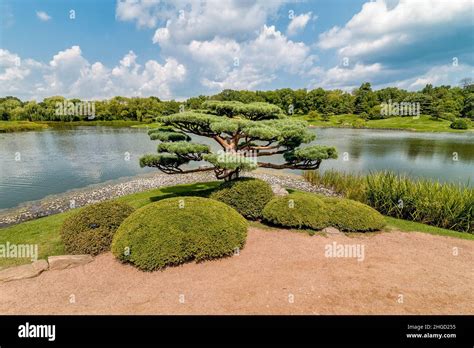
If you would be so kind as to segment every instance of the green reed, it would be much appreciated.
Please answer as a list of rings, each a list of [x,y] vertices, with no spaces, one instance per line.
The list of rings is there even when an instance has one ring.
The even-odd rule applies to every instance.
[[[473,219],[474,207],[474,190],[465,184],[443,183],[426,179],[414,179],[388,171],[370,173],[366,176],[328,171],[323,174],[314,171],[304,173],[305,178],[311,183],[331,188],[336,192],[342,194],[348,198],[366,203],[385,215],[435,226],[463,232],[474,233],[474,223]]]

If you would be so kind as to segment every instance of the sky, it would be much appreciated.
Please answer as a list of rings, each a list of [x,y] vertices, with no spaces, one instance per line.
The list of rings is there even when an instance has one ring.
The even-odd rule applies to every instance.
[[[461,78],[474,77],[474,0],[309,0],[305,1],[259,0],[51,0],[0,0],[0,96],[14,95],[24,100],[38,100],[55,95],[89,100],[109,98],[115,96],[156,96],[164,100],[182,100],[191,96],[216,94],[224,89],[270,90],[280,88],[317,88],[351,90],[369,81],[375,89],[391,86],[417,91],[429,83],[436,85],[458,85]]]

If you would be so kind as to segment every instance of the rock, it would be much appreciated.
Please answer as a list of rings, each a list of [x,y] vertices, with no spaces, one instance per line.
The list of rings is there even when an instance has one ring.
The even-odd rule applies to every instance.
[[[48,262],[45,260],[39,260],[29,264],[7,268],[0,271],[0,281],[6,282],[10,281],[30,278],[38,276],[39,274],[48,269]]]
[[[32,266],[41,273],[43,271],[48,270],[49,266],[48,262],[45,260],[38,260],[34,262],[33,261]]]
[[[44,199],[40,202],[30,203],[18,208],[10,209],[0,214],[0,227],[5,227],[42,216],[46,216],[84,206],[88,204],[160,187],[172,186],[180,184],[214,181],[215,179],[214,173],[210,172],[204,172],[200,173],[191,173],[179,175],[170,175],[158,173],[141,175],[126,181],[104,183],[99,186],[93,186],[57,195]],[[329,196],[340,196],[329,189],[319,185],[313,185],[300,176],[292,174],[281,173],[276,175],[268,171],[257,171],[250,173],[246,173],[245,176],[259,178],[269,183],[276,195],[284,195],[288,194],[284,187],[309,192],[317,193]],[[70,206],[73,199],[74,205]]]
[[[287,190],[278,184],[274,184],[270,186],[273,192],[276,196],[285,196],[289,194]]]
[[[93,257],[90,255],[62,255],[58,256],[52,256],[48,257],[49,266],[50,270],[59,270],[77,267],[77,266],[84,265],[92,261]]]
[[[345,234],[336,228],[332,227],[326,227],[321,231],[329,235],[343,235]]]

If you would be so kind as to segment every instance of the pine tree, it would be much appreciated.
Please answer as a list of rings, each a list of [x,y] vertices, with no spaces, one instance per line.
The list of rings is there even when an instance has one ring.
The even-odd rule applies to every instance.
[[[318,169],[323,159],[334,159],[338,157],[335,148],[315,145],[304,147],[300,146],[315,140],[314,134],[308,131],[306,122],[294,120],[284,115],[279,107],[268,103],[256,102],[247,104],[233,101],[207,101],[202,104],[203,111],[187,111],[157,118],[161,126],[148,132],[151,140],[159,140],[158,154],[149,154],[142,157],[139,164],[143,167],[154,167],[168,174],[172,174],[213,171],[218,179],[231,180],[237,178],[242,171],[254,170],[258,167],[278,169],[296,169],[305,170]],[[189,134],[203,136],[214,140],[221,147],[219,151],[213,152],[208,145],[192,142]],[[264,157],[279,155],[283,155],[284,163],[278,164],[260,161]],[[192,161],[207,161],[208,165],[193,169],[183,169],[182,167]]]

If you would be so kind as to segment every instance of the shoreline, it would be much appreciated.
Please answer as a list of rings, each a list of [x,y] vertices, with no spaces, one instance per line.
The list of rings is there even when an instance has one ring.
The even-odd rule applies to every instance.
[[[405,131],[415,133],[431,133],[436,134],[440,133],[451,134],[470,134],[474,135],[474,129],[460,130],[421,130],[413,128],[396,128],[390,127],[392,128],[382,127],[360,127],[342,126],[338,126],[330,125],[332,126],[313,125],[309,124],[308,128],[317,129],[325,129],[329,128],[334,129],[351,129],[370,130],[393,131]]]
[[[208,172],[170,175],[158,172],[137,175],[130,177],[125,177],[66,191],[62,193],[49,195],[41,199],[22,203],[15,207],[0,210],[0,229],[20,223],[64,212],[88,205],[123,196],[168,186],[201,182],[218,181],[215,177],[213,172]],[[333,191],[321,186],[315,186],[306,181],[301,175],[286,173],[277,173],[273,171],[260,169],[253,172],[246,173],[242,176],[259,178],[271,184],[277,184],[284,187],[319,193],[330,196],[336,195]]]
[[[125,128],[142,128],[146,129],[150,125],[154,124],[135,121],[130,121],[116,120],[114,121],[75,121],[71,122],[49,121],[22,121],[25,125],[31,124],[31,127],[12,129],[2,129],[0,126],[0,133],[4,134],[13,133],[39,131],[50,129],[63,129],[83,126],[90,127],[102,127]],[[304,120],[308,122],[308,128],[356,129],[381,130],[386,131],[405,131],[417,133],[438,133],[461,134],[474,134],[474,129],[459,130],[457,129],[445,129],[441,130],[427,129],[426,130],[413,128],[393,127],[366,127],[364,126],[358,127],[339,125],[312,125],[309,120]],[[4,121],[7,122],[15,122],[13,121]]]

